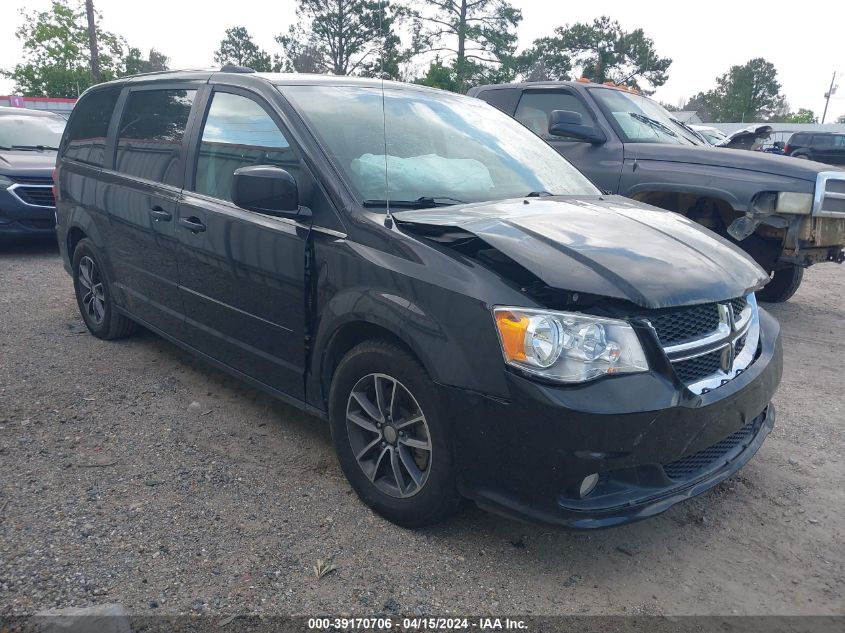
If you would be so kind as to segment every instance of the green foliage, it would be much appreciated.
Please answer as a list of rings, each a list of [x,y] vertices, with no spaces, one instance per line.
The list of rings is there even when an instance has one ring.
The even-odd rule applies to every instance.
[[[90,53],[84,0],[52,0],[50,7],[43,11],[20,10],[25,21],[15,34],[22,44],[22,61],[11,70],[0,71],[5,76],[15,81],[15,92],[28,96],[76,97],[93,83],[90,67]],[[139,49],[127,47],[123,38],[99,27],[99,14],[96,14],[99,61],[102,81],[106,81],[128,74],[167,69],[168,58],[152,48],[148,59],[144,59]]]
[[[455,92],[459,91],[459,86],[456,80],[454,69],[451,65],[444,65],[441,59],[438,57],[430,63],[425,75],[416,79],[415,82],[419,84],[451,91]]]
[[[154,48],[150,50],[148,58],[143,57],[140,49],[134,47],[130,47],[124,59],[124,65],[123,74],[130,75],[155,72],[164,71],[169,69],[169,58]]]
[[[224,65],[229,64],[249,67],[259,72],[271,72],[279,70],[268,52],[257,46],[245,27],[238,26],[226,30],[224,39],[220,43],[219,47],[214,54],[214,59],[217,64]]]
[[[3,71],[4,75],[14,80],[16,92],[29,96],[75,97],[92,83],[88,43],[87,22],[84,5],[81,0],[53,0],[49,9],[42,11],[21,11],[25,22],[16,32],[17,37],[23,44],[23,61],[10,71]],[[122,73],[124,42],[119,36],[98,28],[99,58],[102,79],[107,80],[112,79]]]
[[[509,80],[513,77],[517,39],[515,30],[522,18],[521,12],[505,0],[423,0],[408,8],[413,30],[413,49],[416,54],[435,53],[439,56],[430,66],[427,76],[433,73],[441,77],[441,85],[449,85],[458,92],[463,92],[472,84]],[[443,73],[448,70],[448,80]]]
[[[692,100],[699,104],[715,122],[741,122],[768,121],[785,114],[789,110],[784,98],[780,93],[781,85],[777,79],[777,72],[774,65],[762,58],[755,58],[743,65],[736,65],[716,80],[718,85],[712,90],[696,95]]]
[[[399,66],[407,57],[407,53],[401,50],[401,40],[393,30],[403,18],[404,11],[400,8],[393,7],[388,0],[381,3],[377,0],[299,0],[297,11],[298,23],[291,26],[287,34],[278,35],[276,39],[283,49],[283,67],[287,71],[328,73],[343,75],[377,76],[381,71],[385,77],[395,78],[399,77]]]
[[[801,108],[796,112],[789,113],[779,119],[786,123],[811,124],[818,123],[818,118],[811,109]],[[778,118],[777,116],[773,120]]]
[[[641,28],[626,33],[617,22],[604,15],[590,23],[577,23],[556,28],[553,36],[536,39],[532,47],[523,52],[518,60],[517,72],[528,80],[569,79],[584,76],[597,83],[612,82],[641,89],[655,88],[664,84],[668,78],[667,71],[672,62],[671,58],[658,57],[652,40],[646,36]]]

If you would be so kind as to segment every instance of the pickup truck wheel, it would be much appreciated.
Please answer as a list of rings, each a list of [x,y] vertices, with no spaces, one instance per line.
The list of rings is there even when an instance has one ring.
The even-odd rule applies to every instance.
[[[773,303],[785,302],[795,294],[803,280],[804,268],[799,266],[792,265],[773,272],[771,280],[761,291],[757,292],[757,298],[763,301]]]
[[[75,293],[80,313],[90,333],[99,338],[108,340],[122,338],[131,334],[139,327],[134,322],[117,312],[112,301],[112,295],[99,258],[88,238],[79,241],[73,254],[73,279]]]
[[[381,341],[370,341],[357,346],[342,359],[334,375],[330,391],[329,408],[332,437],[342,470],[362,501],[380,515],[399,526],[414,528],[440,522],[460,506],[461,499],[456,488],[456,474],[448,428],[441,417],[435,387],[425,371],[409,353],[397,345]]]

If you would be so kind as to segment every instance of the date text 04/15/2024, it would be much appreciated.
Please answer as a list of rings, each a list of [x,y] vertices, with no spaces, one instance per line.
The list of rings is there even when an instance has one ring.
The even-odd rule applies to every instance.
[[[355,618],[309,618],[308,625],[309,630],[344,631],[381,631],[386,630],[409,631],[432,631],[465,630],[492,631],[497,630],[527,630],[527,623],[518,619],[490,617],[468,618],[420,617],[411,617],[397,618],[389,617]]]

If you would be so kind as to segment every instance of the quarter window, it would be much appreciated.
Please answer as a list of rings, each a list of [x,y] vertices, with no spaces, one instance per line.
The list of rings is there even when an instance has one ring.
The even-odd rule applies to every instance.
[[[231,191],[234,171],[241,167],[255,165],[271,165],[281,167],[298,179],[299,171],[299,155],[269,115],[256,101],[243,96],[217,91],[213,97],[203,130],[196,168],[195,191],[217,198],[231,201]]]
[[[130,93],[122,116],[118,137],[116,168],[120,172],[150,180],[180,186],[181,182],[179,155],[196,90],[144,90]]]
[[[64,143],[65,143],[63,156],[85,163],[97,166],[102,166],[104,162],[104,153],[107,133],[113,110],[115,106],[121,90],[113,88],[96,90],[83,97],[74,109],[67,126]]]

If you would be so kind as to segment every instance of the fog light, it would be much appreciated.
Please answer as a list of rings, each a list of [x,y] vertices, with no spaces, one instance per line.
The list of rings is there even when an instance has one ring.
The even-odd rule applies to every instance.
[[[593,473],[584,478],[581,483],[579,490],[579,494],[580,498],[584,498],[590,494],[595,488],[598,482],[599,478],[599,473]]]

